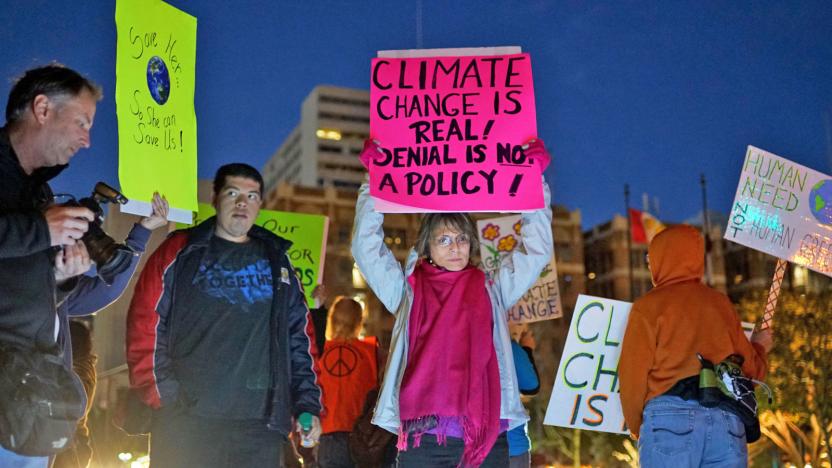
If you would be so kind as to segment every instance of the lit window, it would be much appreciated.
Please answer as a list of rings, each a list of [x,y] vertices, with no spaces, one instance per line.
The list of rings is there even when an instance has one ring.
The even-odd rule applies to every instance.
[[[798,287],[802,287],[807,285],[808,275],[808,271],[806,267],[798,266],[794,266],[793,272],[793,276],[794,286]]]
[[[365,320],[368,316],[367,300],[366,293],[357,293],[351,298],[360,304],[362,309],[362,316]]]
[[[321,139],[332,140],[337,141],[341,140],[342,136],[340,131],[332,129],[318,129],[316,132],[316,136]]]
[[[353,264],[352,273],[352,279],[353,287],[357,289],[366,289],[366,283],[363,276],[358,268],[357,264]]]

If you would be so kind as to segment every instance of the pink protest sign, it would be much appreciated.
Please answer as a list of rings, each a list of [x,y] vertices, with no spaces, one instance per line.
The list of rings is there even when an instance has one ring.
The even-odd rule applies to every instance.
[[[477,211],[528,211],[544,207],[540,171],[525,158],[521,145],[537,135],[535,105],[530,56],[526,54],[507,55],[400,58],[375,58],[371,66],[371,137],[379,141],[384,149],[384,156],[376,159],[370,169],[370,193],[376,200],[376,208],[382,212]]]

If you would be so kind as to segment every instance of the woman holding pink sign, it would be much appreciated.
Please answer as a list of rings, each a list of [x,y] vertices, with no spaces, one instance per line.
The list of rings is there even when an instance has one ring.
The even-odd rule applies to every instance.
[[[513,253],[513,267],[505,267],[488,275],[471,263],[471,253],[477,250],[477,235],[474,222],[467,213],[429,213],[423,216],[416,246],[411,250],[404,269],[384,243],[383,214],[377,212],[367,184],[359,190],[352,242],[352,253],[359,268],[373,291],[388,310],[396,316],[387,366],[373,420],[374,424],[398,434],[398,466],[508,466],[507,430],[525,423],[529,418],[521,403],[513,364],[506,312],[533,284],[553,253],[549,188],[543,181],[545,208],[522,214],[522,229],[525,251]],[[544,170],[551,158],[540,140],[532,140],[523,148],[527,157]],[[377,143],[368,140],[361,155],[365,168],[382,153]]]

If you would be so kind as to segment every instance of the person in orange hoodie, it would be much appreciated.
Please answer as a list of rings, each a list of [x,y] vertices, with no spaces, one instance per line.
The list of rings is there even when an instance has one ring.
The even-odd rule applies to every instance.
[[[623,341],[619,367],[621,402],[626,423],[633,437],[637,439],[641,467],[747,466],[746,429],[737,415],[718,407],[710,408],[700,405],[697,400],[698,376],[701,366],[697,353],[715,364],[736,353],[743,358],[742,371],[748,378],[763,379],[767,369],[767,354],[773,344],[771,330],[755,331],[750,341],[745,337],[738,317],[728,297],[701,283],[704,271],[704,243],[699,231],[689,225],[679,225],[664,230],[653,239],[648,248],[648,260],[654,288],[633,304]]]

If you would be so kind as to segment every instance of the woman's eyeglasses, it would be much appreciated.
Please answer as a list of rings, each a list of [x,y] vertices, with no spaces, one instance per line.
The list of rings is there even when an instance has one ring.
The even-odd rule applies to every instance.
[[[470,239],[468,235],[464,234],[460,234],[455,237],[448,235],[444,235],[437,237],[434,241],[437,246],[446,248],[451,246],[454,242],[458,246],[465,246],[470,244]]]

